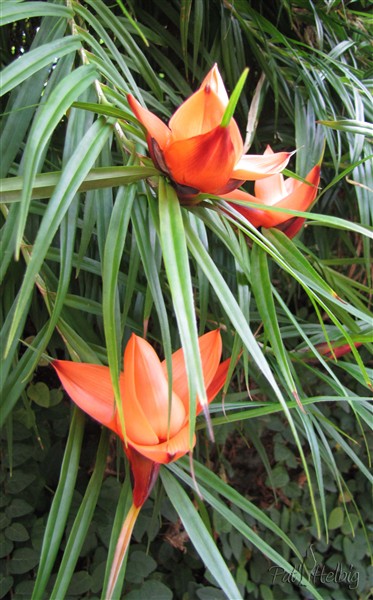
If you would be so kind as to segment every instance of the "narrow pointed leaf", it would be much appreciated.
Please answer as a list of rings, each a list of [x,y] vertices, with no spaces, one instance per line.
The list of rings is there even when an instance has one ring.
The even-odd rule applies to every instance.
[[[170,500],[178,514],[190,539],[203,562],[228,597],[236,600],[240,600],[242,597],[228,568],[217,548],[214,541],[209,532],[206,528],[194,505],[188,497],[186,493],[180,485],[167,469],[161,468],[161,479]]]
[[[207,406],[207,402],[198,343],[198,337],[193,292],[186,241],[180,203],[173,188],[166,183],[163,178],[160,178],[159,197],[160,231],[160,239],[167,276],[169,282],[181,340],[184,353],[190,393],[190,444],[192,448],[196,408],[196,399],[197,395],[202,406]]]
[[[221,127],[227,127],[229,124],[232,118],[247,77],[249,72],[247,67],[243,72],[238,81],[233,91],[228,104],[225,110],[221,123]]]
[[[185,229],[187,237],[188,247],[208,279],[231,321],[253,358],[259,368],[268,380],[274,391],[277,397],[283,401],[283,397],[273,376],[269,366],[251,330],[249,325],[229,287],[221,273],[201,242],[198,238],[186,219],[185,220]]]
[[[32,257],[24,278],[8,339],[8,344],[5,350],[6,355],[19,323],[27,317],[25,310],[34,286],[34,279],[42,265],[47,250],[66,212],[81,184],[97,157],[103,145],[111,133],[111,127],[99,119],[93,125],[81,141],[66,166],[53,196],[46,211],[33,247]]]
[[[277,361],[279,365],[290,392],[296,398],[298,398],[296,387],[292,376],[286,351],[282,340],[273,297],[267,259],[267,254],[255,243],[252,248],[251,261],[252,275],[251,279],[252,287],[259,312],[263,322],[265,332],[269,339]]]
[[[72,577],[93,516],[99,494],[106,465],[107,455],[109,444],[109,431],[104,428],[101,434],[99,446],[97,452],[95,467],[91,477],[67,541],[55,583],[51,595],[52,598],[65,598]]]
[[[123,413],[122,402],[119,384],[119,377],[122,359],[121,354],[121,335],[119,304],[118,277],[129,222],[136,191],[136,186],[120,188],[116,198],[110,222],[106,240],[103,261],[103,286],[102,291],[103,295],[102,302],[105,336],[110,371],[118,413],[124,435],[126,430]]]
[[[59,548],[60,544],[65,528],[74,491],[74,488],[79,466],[80,452],[83,438],[85,417],[83,413],[75,407],[74,410],[60,475],[59,483],[53,499],[44,536],[37,576],[32,596],[32,600],[37,600],[43,597]]]
[[[79,192],[118,186],[127,184],[159,174],[158,170],[153,167],[137,166],[116,166],[112,167],[99,167],[91,169],[84,179],[78,189]],[[34,180],[31,195],[32,199],[38,199],[49,198],[53,193],[61,177],[61,172],[52,172],[48,173],[37,174]],[[0,179],[0,203],[20,202],[20,193],[24,186],[24,178],[20,176]]]
[[[67,36],[67,37],[51,42],[28,52],[3,69],[2,74],[2,83],[0,96],[4,95],[25,80],[30,77],[36,72],[55,61],[66,54],[77,51],[81,45],[80,39],[76,36]]]
[[[71,18],[73,14],[72,10],[66,7],[50,3],[37,1],[33,2],[14,2],[8,1],[2,3],[0,17],[0,26],[1,26],[21,20],[27,19],[32,17],[47,16],[63,17],[67,19]]]
[[[71,105],[74,99],[80,96],[83,92],[94,80],[97,76],[96,70],[89,66],[84,66],[75,70],[62,80],[51,93],[47,101],[38,112],[29,135],[26,146],[23,159],[25,164],[23,175],[21,202],[21,206],[18,223],[17,242],[16,241],[18,251],[21,243],[25,225],[27,219],[34,181],[37,172],[40,167],[40,163],[43,156],[43,151],[49,140],[54,130]]]
[[[308,481],[310,481],[309,471],[300,439],[294,421],[277,383],[267,362],[237,302],[217,267],[185,219],[185,228],[187,236],[188,246],[208,278],[227,313],[230,319],[260,370],[267,379],[280,402],[282,406],[296,443]],[[319,536],[320,534],[320,525],[312,488],[310,485],[310,495],[316,524]]]
[[[130,509],[132,501],[131,485],[129,471],[129,467],[126,473],[126,477],[122,487],[114,519],[108,551],[101,600],[106,600],[108,583],[117,543],[126,517]],[[120,595],[123,583],[126,567],[126,556],[123,562],[122,561],[121,571],[117,579],[117,583],[114,592]]]
[[[166,359],[169,381],[172,382],[171,363],[171,359],[172,351],[170,329],[167,311],[162,291],[159,274],[159,267],[157,266],[153,248],[151,243],[150,234],[148,236],[149,227],[144,212],[146,208],[140,197],[134,207],[132,215],[132,221],[135,232],[136,240],[152,298],[157,312],[161,328],[163,347]],[[155,229],[158,224],[153,222]]]
[[[213,508],[222,515],[225,520],[230,523],[265,555],[286,572],[293,575],[295,580],[299,585],[303,585],[309,589],[317,600],[322,600],[322,596],[317,591],[307,577],[303,577],[303,572],[299,571],[285,559],[265,541],[250,527],[214,495],[210,493],[201,484],[201,491],[204,497]],[[188,482],[191,487],[194,485],[192,479],[179,471],[177,464],[169,466],[169,470],[176,472],[181,479]],[[172,502],[174,503],[173,497],[170,494],[171,485],[169,489],[165,483],[165,473],[170,477],[166,471],[162,471],[161,474],[163,483]],[[217,579],[223,590],[227,593],[225,588],[222,586],[221,579]],[[240,598],[241,596],[227,596],[230,598]],[[181,516],[186,531],[190,534]],[[175,505],[176,510],[179,510],[179,504]],[[185,493],[179,485],[179,487],[187,497]],[[197,550],[201,556],[198,547]]]

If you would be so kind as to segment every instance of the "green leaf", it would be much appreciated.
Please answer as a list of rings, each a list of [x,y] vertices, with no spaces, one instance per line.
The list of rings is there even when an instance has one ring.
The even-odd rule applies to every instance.
[[[317,122],[323,125],[329,127],[336,130],[344,131],[353,133],[357,135],[364,135],[369,137],[373,136],[373,125],[370,123],[365,121],[361,121],[354,119],[342,119],[333,121],[321,120]]]
[[[247,78],[249,71],[247,67],[241,75],[232,93],[227,106],[224,113],[220,126],[224,128],[228,126],[232,118],[238,102]]]
[[[93,516],[101,486],[106,464],[109,442],[109,430],[103,429],[101,435],[96,458],[96,464],[71,530],[64,552],[52,593],[52,597],[57,598],[64,598],[69,587],[69,594],[73,587],[74,579],[78,574],[74,572],[83,544],[92,521]],[[88,581],[81,576],[81,586],[88,585]],[[88,588],[81,591],[86,592]],[[74,591],[75,596],[78,592]],[[80,589],[77,583],[76,587]]]
[[[155,560],[144,552],[140,551],[135,551],[130,554],[127,566],[126,575],[126,581],[133,583],[141,583],[157,568],[157,564]]]
[[[53,63],[59,58],[71,52],[77,51],[81,45],[80,39],[76,36],[67,36],[67,37],[51,42],[28,52],[3,69],[2,74],[2,83],[0,96],[4,95],[37,72],[46,66]]]
[[[172,591],[162,582],[155,579],[151,580],[145,581],[141,588],[132,590],[126,594],[126,600],[144,600],[145,597],[148,600],[172,600],[174,596]]]
[[[10,0],[2,2],[0,17],[0,26],[3,26],[7,24],[33,17],[48,16],[62,17],[68,19],[73,16],[72,10],[66,7],[50,3],[37,1],[33,2],[13,2]]]
[[[38,383],[28,385],[30,386],[27,389],[27,394],[30,399],[38,405],[45,408],[48,408],[50,403],[50,391],[48,386],[43,382],[36,382]]]
[[[217,498],[215,492],[211,493],[199,482],[198,484],[201,492],[205,500],[242,534],[246,538],[253,544],[267,557],[287,573],[291,573],[296,581],[305,585],[318,600],[322,600],[322,598],[317,592],[312,583],[303,576],[302,572],[298,571],[279,553],[249,526],[234,512],[228,508],[224,502]],[[169,470],[175,473],[193,489],[195,485],[191,478],[184,473],[181,472],[176,464],[168,465]],[[222,589],[227,593],[220,581],[216,576],[214,572],[211,573],[217,580]],[[162,482],[163,478],[164,470],[161,470]],[[175,509],[178,510],[178,506],[175,502]],[[172,498],[170,496],[171,501],[174,502]],[[238,595],[237,598],[242,597]]]
[[[102,167],[91,169],[79,186],[77,192],[82,192],[99,189],[117,187],[123,185],[127,185],[139,180],[160,174],[154,167],[134,166],[117,166],[115,167]],[[50,172],[36,175],[32,189],[31,198],[36,199],[48,198],[52,195],[62,176],[62,172]],[[18,176],[0,180],[0,203],[20,202],[20,194],[24,185],[24,178]]]
[[[86,4],[92,7],[106,30],[113,32],[117,43],[122,45],[131,61],[133,65],[132,69],[127,69],[130,71],[134,69],[139,73],[156,96],[160,98],[162,96],[159,82],[145,54],[135,41],[128,26],[127,22],[123,19],[113,18],[113,14],[111,8],[103,3],[96,0],[87,0]],[[91,21],[94,15],[87,14]]]
[[[224,279],[216,266],[206,251],[203,245],[186,222],[185,225],[189,248],[210,281],[225,310],[257,365],[272,387],[282,406],[297,445],[304,469],[309,482],[310,481],[309,470],[298,432],[291,414],[264,356],[259,347],[243,314],[237,302]],[[320,534],[320,525],[313,492],[312,486],[310,486],[311,503],[313,508],[318,534]]]
[[[15,495],[19,495],[19,493],[26,489],[35,481],[36,475],[32,473],[23,471],[19,469],[14,471],[10,479],[7,483],[6,490],[8,494]]]
[[[80,597],[90,591],[92,582],[92,578],[90,574],[86,571],[78,571],[72,575],[70,587],[68,591],[68,596],[78,596]],[[51,596],[56,598],[61,597],[67,597],[65,596]]]
[[[294,553],[301,563],[302,557],[294,544],[282,529],[277,526],[275,522],[253,503],[244,497],[232,487],[226,483],[219,477],[209,469],[197,461],[194,461],[194,468],[198,483],[210,488],[212,492],[217,493],[227,500],[230,504],[235,506],[260,523],[281,539]],[[175,464],[174,472],[180,477],[182,477],[180,467],[185,470],[189,470],[189,462],[184,458],[178,460],[177,469]],[[192,480],[188,479],[183,479],[190,484]]]
[[[39,567],[32,596],[32,600],[37,600],[43,596],[46,587],[57,555],[59,550],[59,545],[64,532],[74,491],[74,488],[79,466],[80,453],[84,430],[84,426],[85,418],[82,412],[76,408],[74,408],[71,424],[60,475],[59,483],[52,502],[46,527],[40,557]]]
[[[272,289],[268,266],[267,255],[263,249],[258,244],[254,244],[252,249],[251,258],[252,277],[251,278],[252,287],[258,309],[263,322],[265,333],[269,340],[275,356],[290,392],[297,400],[298,394],[291,372],[288,357],[282,339],[275,305],[272,293]]]
[[[5,511],[6,515],[10,518],[14,518],[21,517],[33,511],[33,506],[21,498],[16,498],[11,501],[11,503],[6,507]]]
[[[269,485],[273,484],[275,488],[281,488],[285,486],[289,481],[289,475],[287,469],[281,465],[276,465],[272,470],[272,476],[271,480],[267,480],[266,484]]]
[[[192,69],[193,73],[193,77],[195,77],[198,61],[199,52],[201,41],[201,33],[203,29],[203,13],[204,5],[203,0],[195,0],[194,5],[194,12],[193,41],[192,45],[193,49],[193,67]]]
[[[121,337],[119,307],[118,275],[134,200],[136,193],[136,186],[122,187],[118,191],[109,225],[103,256],[102,306],[105,336],[111,378],[118,412],[125,440],[125,426],[119,382],[119,378],[121,363]]]
[[[259,587],[261,595],[262,600],[274,600],[274,597],[272,591],[270,587],[264,584],[261,584]]]
[[[344,519],[344,511],[342,507],[335,507],[331,512],[328,519],[328,528],[332,530],[337,529],[338,529],[343,525]]]
[[[21,244],[28,213],[36,174],[41,165],[44,156],[43,152],[54,130],[75,99],[80,96],[89,85],[94,81],[97,76],[95,69],[89,66],[84,66],[75,70],[59,82],[43,105],[37,113],[29,135],[23,157],[24,164],[21,201],[21,207],[18,217],[18,227],[16,245],[17,253]]]
[[[4,110],[5,114],[2,120],[0,144],[2,151],[2,158],[0,162],[0,171],[1,177],[14,172],[11,168],[13,162],[16,158],[35,113],[36,107],[43,103],[56,83],[70,71],[74,62],[74,54],[70,53],[59,59],[51,74],[49,64],[26,80],[19,86],[13,89]],[[56,22],[55,17],[46,17],[42,19],[31,45],[31,49],[35,49],[60,38],[64,35],[66,28],[66,21],[60,19]],[[44,86],[48,79],[48,87]]]
[[[193,447],[193,440],[196,410],[196,404],[197,394],[202,407],[207,408],[207,398],[204,383],[198,341],[198,336],[194,303],[193,290],[182,213],[179,201],[175,190],[160,177],[159,184],[159,205],[160,239],[165,267],[170,288],[180,336],[184,353],[189,386],[190,406],[190,446]]]
[[[171,357],[172,351],[170,330],[166,304],[163,296],[160,278],[160,264],[157,264],[155,253],[155,241],[152,242],[152,232],[159,230],[159,225],[158,214],[154,214],[153,210],[149,210],[149,216],[146,215],[146,205],[145,200],[140,197],[137,200],[133,208],[132,221],[135,233],[137,246],[141,256],[141,260],[145,271],[147,281],[157,312],[161,330],[163,346],[166,361],[169,380],[171,380]]]
[[[92,126],[83,138],[66,165],[52,198],[49,203],[33,246],[32,259],[29,264],[23,281],[9,334],[7,346],[5,350],[5,355],[9,350],[20,322],[24,321],[27,315],[26,309],[34,286],[36,276],[42,265],[48,248],[78,189],[97,157],[103,145],[110,135],[110,126],[98,119]]]
[[[234,328],[236,329],[245,345],[249,351],[257,365],[271,385],[277,397],[283,401],[282,395],[275,380],[268,364],[253,334],[247,321],[229,287],[216,265],[195,233],[185,218],[185,229],[187,236],[188,246],[195,259],[205,274],[218,297],[220,302],[230,319]]]
[[[1,372],[0,382],[4,384],[2,390],[3,400],[0,415],[0,425],[3,426],[6,420],[26,386],[30,377],[30,369],[34,363],[35,355],[35,349],[43,338],[47,328],[47,324],[40,329],[33,342],[34,347],[27,349],[23,354],[15,366],[13,362],[14,358],[14,354],[17,350],[19,338],[23,334],[15,334],[11,348],[7,358],[2,360],[0,364]],[[29,410],[27,414],[28,428],[34,420],[33,414]],[[9,331],[7,327],[2,338],[3,347],[5,347],[5,339]],[[14,313],[11,311],[6,319],[9,326]],[[17,331],[22,331],[22,323],[20,323]],[[29,303],[26,304],[26,310],[27,312]],[[18,301],[16,297],[15,303]],[[4,375],[7,371],[7,376]]]
[[[169,498],[178,514],[191,541],[206,567],[229,598],[233,598],[238,600],[242,597],[230,572],[208,531],[205,527],[195,507],[183,489],[173,476],[163,467],[160,472],[161,478]]]
[[[10,525],[11,521],[11,519],[3,512],[1,512],[0,515],[0,528],[1,530],[4,529]]]
[[[134,120],[137,124],[137,121],[132,113],[129,109],[128,112],[114,106],[107,104],[103,104],[91,103],[78,101],[73,103],[73,107],[103,115],[109,117],[114,117],[115,119],[126,120]]]
[[[180,13],[180,23],[181,45],[183,58],[184,60],[185,70],[187,73],[188,67],[188,34],[190,19],[191,12],[192,0],[181,0]]]
[[[13,577],[9,575],[5,575],[1,574],[0,577],[0,597],[1,599],[5,597],[8,593],[12,587],[14,581]]]
[[[13,552],[12,557],[9,563],[8,567],[11,574],[18,574],[16,575],[24,574],[30,571],[35,568],[39,561],[39,552],[32,548],[23,547],[17,549]]]
[[[130,507],[132,500],[131,483],[129,473],[128,462],[127,464],[126,476],[121,490],[120,497],[118,502],[113,525],[111,533],[109,547],[107,555],[104,583],[102,589],[102,593],[101,600],[106,600],[106,590],[107,590],[110,573],[119,535],[126,515]],[[113,597],[119,596],[122,590],[124,577],[126,570],[128,555],[128,551],[125,556],[113,595]]]
[[[214,587],[208,586],[210,587],[206,587],[198,589],[197,588],[196,595],[199,600],[226,600],[226,595],[218,589]]]
[[[144,43],[148,46],[149,46],[149,44],[142,30],[135,19],[132,18],[131,15],[124,5],[122,1],[123,0],[116,0],[120,7],[123,13],[128,20],[131,25],[136,31],[139,35]]]
[[[23,542],[29,539],[29,534],[27,530],[24,525],[20,523],[15,522],[5,529],[5,536],[10,540],[16,542]]]
[[[12,552],[14,547],[14,543],[10,540],[5,537],[4,533],[0,532],[0,558],[4,558],[9,556]]]

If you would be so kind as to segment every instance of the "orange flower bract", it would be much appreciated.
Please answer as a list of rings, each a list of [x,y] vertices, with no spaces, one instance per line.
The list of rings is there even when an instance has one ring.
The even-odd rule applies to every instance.
[[[132,334],[124,353],[124,369],[119,380],[126,431],[126,442],[129,448],[155,463],[167,463],[177,459],[189,451],[189,391],[183,351],[181,349],[172,355],[172,392],[170,418],[169,417],[169,398],[167,373],[165,361],[161,362],[152,346],[144,339]],[[58,360],[54,360],[52,364],[71,399],[84,411],[102,424],[111,429],[124,441],[124,437],[114,399],[114,393],[109,368],[105,366]],[[212,401],[224,384],[229,364],[229,359],[220,364],[222,345],[219,329],[206,334],[199,339],[201,359],[208,400]],[[197,413],[202,409],[199,403]]]
[[[306,183],[291,177],[286,179],[279,173],[254,183],[254,195],[238,190],[222,195],[222,199],[257,203],[278,208],[302,211],[307,211],[314,201],[316,197],[320,180],[320,165],[315,165],[305,178]],[[282,229],[291,238],[298,232],[304,221],[303,217],[294,217],[284,212],[259,209],[231,202],[231,205],[256,227],[276,227]],[[272,156],[274,155],[269,145],[266,150],[265,155]]]
[[[155,165],[172,180],[180,197],[194,196],[200,192],[216,195],[224,194],[239,187],[244,181],[261,179],[279,172],[286,166],[292,153],[282,152],[269,156],[243,155],[243,141],[237,125],[233,118],[225,128],[221,126],[222,119],[229,101],[228,96],[217,66],[215,64],[202,83],[199,89],[180,106],[170,119],[168,126],[155,115],[140,104],[131,94],[127,96],[132,111],[147,131],[147,141],[150,154]]]

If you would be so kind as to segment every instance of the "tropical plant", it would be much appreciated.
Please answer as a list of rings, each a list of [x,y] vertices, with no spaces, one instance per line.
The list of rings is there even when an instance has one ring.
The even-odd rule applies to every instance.
[[[45,2],[10,0],[0,3],[2,59],[1,188],[1,370],[4,462],[2,597],[11,591],[14,598],[106,597],[109,586],[112,597],[149,598],[291,597],[339,598],[338,582],[348,598],[370,593],[366,575],[371,554],[369,504],[372,375],[371,240],[373,236],[371,50],[368,2],[281,0],[273,2],[198,0],[121,2],[58,0]],[[76,408],[71,409],[51,365],[88,363],[104,370],[118,408],[121,404],[122,356],[134,334],[148,341],[163,360],[171,398],[173,353],[182,348],[189,399],[188,439],[182,453],[195,453],[160,467],[160,477],[138,518],[129,555],[111,581],[112,567],[120,532],[132,502],[130,466],[123,447]],[[241,439],[250,444],[275,495],[261,506],[257,494],[237,485],[230,445],[243,453]],[[222,334],[224,370],[223,393],[211,405],[198,338],[218,328]],[[216,97],[199,130],[194,124],[186,133],[195,137],[190,151],[182,131],[201,108],[201,103],[181,113],[172,151],[165,125],[186,98],[205,96],[212,90]],[[238,166],[243,153],[274,163],[268,145],[285,160],[254,185]],[[339,564],[351,565],[360,578],[355,587],[336,578]],[[167,535],[179,552],[177,577],[166,570],[174,558],[161,535]],[[315,565],[323,563],[328,556],[329,581],[315,578]],[[310,561],[303,560],[310,546],[317,548]],[[165,533],[167,523],[173,523],[177,533]],[[223,139],[226,155],[218,157]]]

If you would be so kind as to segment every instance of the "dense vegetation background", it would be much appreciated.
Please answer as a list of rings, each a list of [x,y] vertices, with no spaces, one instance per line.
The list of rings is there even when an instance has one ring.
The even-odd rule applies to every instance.
[[[195,476],[204,501],[197,495],[187,458],[162,469],[161,478],[138,518],[125,572],[123,594],[126,599],[233,599],[231,578],[243,598],[369,598],[372,582],[371,437],[372,344],[371,287],[372,189],[372,72],[369,2],[285,0],[220,2],[216,0],[112,2],[107,0],[31,2],[10,1],[0,3],[3,107],[1,125],[1,377],[2,393],[1,598],[104,598],[110,559],[131,492],[128,466],[117,440],[71,405],[48,361],[53,357],[108,364],[114,373],[120,368],[123,349],[131,333],[144,334],[165,357],[181,346],[180,332],[192,315],[200,334],[220,326],[224,343],[224,357],[232,355],[239,360],[226,390],[211,406],[215,445],[209,440],[202,417],[196,424]],[[262,153],[268,143],[276,150],[298,148],[287,172],[303,177],[323,155],[320,194],[301,234],[291,240],[278,230],[260,230],[229,219],[220,200],[175,208],[178,230],[164,231],[162,220],[168,210],[152,164],[137,157],[148,153],[143,133],[127,104],[126,93],[131,92],[164,120],[195,90],[215,61],[230,94],[246,65],[250,70],[235,116],[251,153]],[[167,259],[185,242],[186,251],[180,258],[181,287],[167,267]]]

